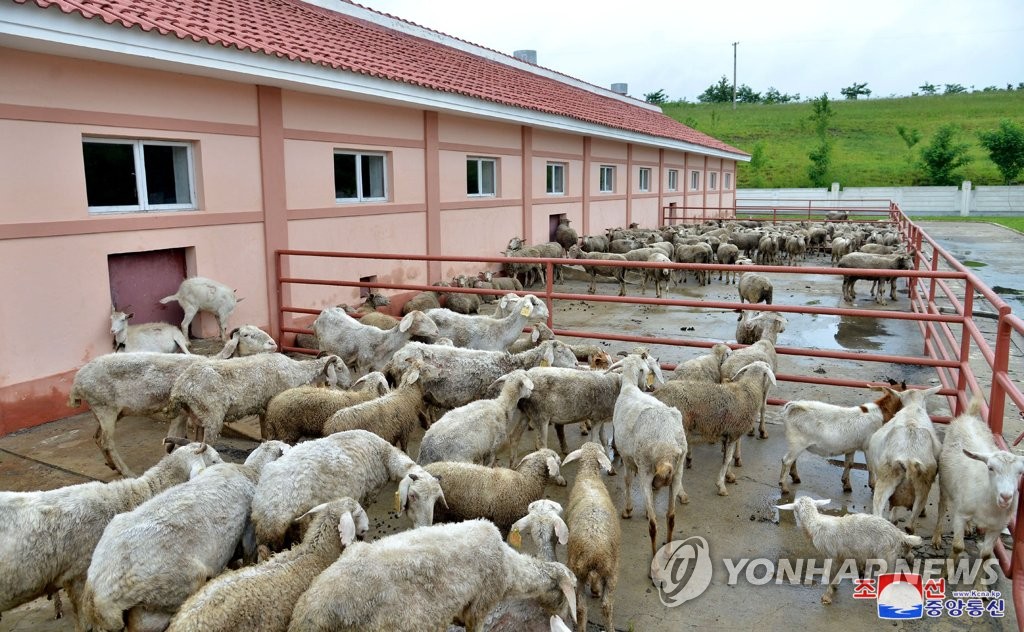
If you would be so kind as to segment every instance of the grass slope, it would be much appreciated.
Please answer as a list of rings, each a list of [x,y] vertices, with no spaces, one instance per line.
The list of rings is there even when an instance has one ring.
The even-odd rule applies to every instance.
[[[999,173],[978,141],[977,132],[996,129],[1004,117],[1024,124],[1024,91],[996,91],[944,96],[926,96],[830,102],[835,112],[830,130],[834,146],[830,174],[832,180],[844,186],[895,186],[921,184],[921,172],[913,163],[920,158],[920,148],[929,143],[938,126],[950,122],[962,125],[960,141],[969,144],[972,161],[959,172],[976,185],[1003,184]],[[808,154],[817,142],[810,119],[811,106],[808,102],[775,105],[739,104],[734,112],[729,104],[672,104],[663,105],[665,114],[749,153],[758,141],[763,143],[767,163],[760,183],[752,182],[749,165],[740,166],[738,179],[740,187],[806,187],[811,185],[807,174]],[[898,125],[921,131],[922,139],[911,152],[896,131]]]

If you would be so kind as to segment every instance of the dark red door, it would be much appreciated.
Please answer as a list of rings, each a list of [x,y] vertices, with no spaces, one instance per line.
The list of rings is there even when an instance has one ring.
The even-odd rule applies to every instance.
[[[135,313],[131,323],[165,322],[179,326],[183,318],[183,311],[175,301],[164,305],[158,303],[161,298],[174,294],[186,276],[186,260],[184,248],[160,250],[107,255],[112,304],[118,309]]]

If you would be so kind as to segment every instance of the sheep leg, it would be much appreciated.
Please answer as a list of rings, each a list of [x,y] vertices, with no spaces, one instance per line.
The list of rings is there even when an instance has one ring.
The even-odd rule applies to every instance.
[[[833,560],[833,564],[825,566],[825,574],[827,575],[828,583],[825,593],[822,595],[821,600],[822,604],[828,605],[832,603],[834,593],[840,577],[838,572],[832,573],[831,566],[836,565],[837,560]]]
[[[633,468],[630,463],[627,463],[625,457],[623,459],[623,468],[625,472],[624,488],[625,494],[625,506],[621,514],[622,518],[627,519],[631,518],[633,510],[632,490]]]
[[[564,456],[568,453],[566,436],[565,435],[565,427],[560,424],[556,424],[555,429],[561,452]],[[584,434],[581,430],[581,434]]]
[[[54,609],[54,621],[63,618],[63,606],[59,588],[47,594],[47,599],[53,601]]]
[[[672,489],[675,496],[681,504],[688,504],[689,500],[688,495],[685,491],[683,484],[683,467],[677,467],[683,463],[681,461],[677,464]],[[671,539],[672,532],[670,528],[669,539],[670,541]],[[688,451],[683,457],[688,456]]]
[[[99,425],[96,441],[104,456],[107,465],[112,469],[118,472],[124,477],[134,477],[135,475],[132,470],[123,459],[117,450],[114,440],[114,434],[117,421],[119,417],[119,412],[111,408],[100,407],[92,409]]]
[[[725,448],[725,452],[721,469],[717,481],[718,495],[723,496],[730,495],[725,485],[725,481],[727,474],[731,474],[729,471],[729,467],[734,456],[738,442],[737,439],[732,441],[727,441]]]
[[[609,631],[614,630],[613,623],[613,606],[612,591],[609,587],[607,581],[604,581],[601,593],[601,599],[602,615],[604,622],[605,629]]]
[[[847,493],[852,492],[852,487],[850,483],[850,472],[854,462],[854,452],[850,452],[844,454],[844,468],[841,480],[843,487],[843,491]]]
[[[964,537],[966,524],[966,518],[959,512],[954,510],[951,515],[953,535],[952,546],[952,557],[951,561],[954,566],[965,549]]]
[[[591,282],[588,291],[589,294],[596,294],[596,272],[591,274]]]
[[[734,453],[733,462],[736,467],[742,467],[741,443],[738,438],[736,441],[735,455]],[[723,454],[726,447],[723,444]],[[727,482],[735,482],[730,480]]]
[[[932,547],[937,550],[941,550],[942,546],[942,528],[944,519],[947,509],[949,500],[946,494],[943,493],[940,485],[940,494],[936,518],[936,522],[932,539]]]
[[[766,410],[767,392],[764,399],[761,404],[760,411],[760,416],[758,428],[758,439],[767,439],[768,437],[766,430]]]
[[[796,460],[802,450],[798,451],[790,448],[781,460],[782,465],[780,473],[779,482],[780,487],[783,494],[789,494],[791,490],[786,481],[787,472],[792,477],[794,483],[799,483],[799,478],[795,475],[796,469]]]
[[[653,482],[654,478],[652,474],[645,473],[640,477],[640,481],[644,494],[645,506],[645,510],[648,523],[652,556],[657,552],[657,535],[658,529],[656,512],[653,499]],[[670,498],[670,512],[674,512],[674,496]],[[672,519],[674,522],[674,514]]]
[[[181,326],[181,330],[186,339],[190,338],[189,328],[192,321],[198,312],[197,306],[190,305],[181,305],[184,309],[184,317]]]
[[[993,557],[994,546],[1001,530],[997,528],[987,530],[982,541],[978,544],[979,554],[982,569],[986,566],[987,561]],[[984,585],[983,580],[985,575],[980,572],[976,578],[975,585],[975,590],[984,590],[990,587]]]
[[[576,628],[578,630],[586,630],[587,626],[587,597],[585,593],[584,586],[579,586],[576,592],[576,609],[577,613]]]
[[[625,281],[624,269],[623,272],[619,277],[619,286],[620,284],[619,296],[626,296]]]
[[[931,483],[917,479],[913,483],[915,498],[911,512],[911,517],[907,529],[908,533],[913,534],[915,531],[916,524],[922,513],[931,487]]]
[[[883,481],[878,481],[873,495],[872,513],[877,516],[882,516],[888,502],[899,483],[899,479],[890,475]]]

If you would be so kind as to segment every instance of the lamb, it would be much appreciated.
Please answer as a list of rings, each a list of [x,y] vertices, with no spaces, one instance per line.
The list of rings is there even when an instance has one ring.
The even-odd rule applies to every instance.
[[[781,510],[794,510],[798,522],[818,553],[831,559],[831,566],[838,567],[847,560],[855,560],[859,570],[864,571],[868,560],[884,560],[890,573],[894,571],[896,559],[904,555],[908,547],[919,546],[922,542],[921,537],[905,534],[883,518],[867,514],[849,514],[838,517],[820,514],[817,508],[831,503],[829,499],[817,500],[804,496],[791,503],[777,506]],[[839,579],[838,573],[829,583],[821,599],[823,604],[831,604]]]
[[[531,323],[547,320],[549,314],[546,304],[534,295],[528,294],[509,306],[513,313],[503,318],[495,318],[483,316],[468,316],[455,313],[446,309],[435,309],[427,311],[427,316],[437,325],[438,335],[450,338],[456,346],[482,350],[503,351],[517,339],[524,327]]]
[[[352,430],[297,444],[281,459],[268,466],[261,479],[253,499],[252,517],[257,543],[266,550],[280,551],[289,539],[293,521],[314,507],[340,496],[351,496],[366,508],[389,481],[399,481],[399,513],[408,512],[414,526],[431,525],[435,501],[444,500],[440,486],[435,479],[403,453],[375,434],[362,430]]]
[[[106,483],[90,482],[47,491],[19,492],[0,492],[0,554],[8,571],[0,574],[0,613],[46,594],[55,595],[62,587],[71,601],[77,616],[76,628],[82,629],[80,597],[93,551],[109,521],[117,514],[131,510],[155,495],[197,475],[207,466],[222,462],[215,449],[200,453],[198,443],[176,449],[137,478],[129,478]]]
[[[428,428],[422,387],[422,383],[419,379],[421,372],[428,373],[434,368],[418,363],[406,371],[398,388],[378,398],[338,410],[324,423],[323,434],[327,435],[347,430],[362,429],[376,434],[403,451],[407,451],[410,436],[417,425]]]
[[[671,541],[674,528],[676,499],[685,504],[688,498],[682,485],[683,462],[688,449],[681,416],[678,411],[640,390],[638,384],[645,382],[650,386],[655,379],[648,366],[646,354],[632,354],[610,367],[609,371],[622,366],[620,395],[616,402],[613,415],[613,443],[624,461],[626,500],[622,518],[630,518],[633,510],[632,489],[633,476],[638,474],[645,501],[652,555],[657,551],[657,524],[652,491],[669,486],[666,541]]]
[[[588,291],[591,295],[596,293],[596,278],[598,274],[613,277],[619,284],[619,296],[625,296],[625,276],[626,268],[619,266],[609,266],[591,265],[583,263],[583,267],[586,273],[590,275],[591,279]],[[593,260],[617,262],[626,262],[626,257],[621,254],[598,252],[584,252],[578,245],[571,247],[568,251],[568,257],[572,259],[585,260]]]
[[[731,350],[726,344],[718,343],[713,346],[710,353],[698,357],[679,364],[670,375],[669,379],[715,383],[720,383],[722,379],[721,365],[730,354]]]
[[[887,505],[891,504],[890,521],[896,505],[911,509],[908,529],[912,534],[937,472],[939,455],[942,447],[925,406],[927,397],[941,390],[941,385],[930,389],[905,391],[901,396],[904,406],[892,419],[873,434],[869,440],[867,454],[868,466],[876,481],[873,498],[873,515],[882,516]]]
[[[293,445],[304,437],[320,437],[325,435],[324,428],[328,420],[337,412],[345,408],[373,400],[386,394],[390,391],[386,377],[381,372],[372,372],[361,378],[354,383],[351,391],[328,389],[312,386],[302,386],[286,390],[272,398],[267,407],[265,428],[268,434],[262,438],[280,440]]]
[[[163,629],[179,606],[204,583],[225,568],[243,538],[256,485],[265,466],[285,453],[289,446],[280,442],[266,442],[254,449],[243,464],[221,463],[209,467],[189,482],[167,489],[129,512],[119,514],[110,521],[96,546],[87,574],[82,600],[85,620],[99,630]],[[252,553],[246,548],[246,559]]]
[[[806,400],[791,401],[782,409],[787,445],[787,451],[782,461],[779,484],[784,494],[791,493],[785,479],[788,472],[794,483],[801,482],[796,467],[797,457],[805,450],[822,457],[844,455],[844,467],[841,479],[844,493],[852,491],[849,478],[856,450],[865,451],[872,434],[890,420],[904,406],[899,392],[887,387],[869,387],[883,393],[878,399],[856,406],[844,407],[822,402]]]
[[[542,322],[537,322],[532,325],[532,330],[528,337],[521,337],[508,346],[507,351],[512,354],[516,354],[534,348],[542,342],[555,339],[553,332]]]
[[[227,341],[226,332],[228,319],[239,301],[244,300],[236,298],[234,289],[207,277],[189,277],[182,281],[176,293],[159,300],[160,304],[166,304],[172,301],[177,301],[184,311],[184,316],[181,326],[181,332],[187,340],[189,333],[189,327],[196,314],[201,311],[206,311],[215,315],[218,323],[221,339]]]
[[[740,276],[738,287],[741,304],[745,301],[754,304],[762,302],[771,305],[772,303],[773,286],[770,280],[767,276],[761,274],[750,272],[743,272]]]
[[[724,460],[716,482],[719,496],[729,495],[725,482],[736,482],[730,470],[736,447],[742,435],[752,428],[769,389],[776,384],[775,377],[769,365],[763,362],[753,362],[733,375],[730,382],[719,384],[702,383],[671,380],[653,394],[654,398],[675,408],[681,415],[681,423],[690,442],[722,443],[724,448]]]
[[[177,327],[164,323],[156,322],[129,326],[128,322],[135,314],[116,310],[112,305],[111,310],[111,333],[114,337],[114,352],[136,352],[145,351],[165,353],[175,353],[180,349],[182,353],[190,353],[188,340]]]
[[[762,339],[766,339],[775,344],[778,334],[784,332],[788,321],[780,312],[756,312],[752,314],[744,309],[736,328],[736,343],[750,345]]]
[[[301,521],[310,516],[310,524],[301,543],[289,550],[278,554],[263,563],[223,574],[207,583],[184,603],[171,621],[168,632],[234,632],[240,630],[258,630],[262,632],[286,632],[296,602],[318,575],[338,558],[344,549],[357,538],[362,539],[368,529],[368,518],[362,507],[353,499],[346,497],[313,508],[296,521]]]
[[[460,461],[493,465],[498,451],[510,444],[510,465],[516,459],[519,437],[525,426],[518,409],[519,400],[530,398],[534,385],[524,370],[518,369],[498,379],[502,389],[496,398],[475,401],[446,413],[426,431],[421,442],[417,462],[424,465],[441,461]]]
[[[335,631],[382,632],[415,632],[444,629],[457,617],[470,630],[477,630],[487,614],[501,601],[518,597],[533,597],[553,602],[561,600],[575,618],[575,578],[565,565],[555,562],[545,562],[517,552],[505,544],[497,527],[483,519],[431,526],[392,535],[372,543],[355,543],[316,579],[296,605],[289,630],[293,632]],[[566,630],[560,618],[554,617],[551,630]]]
[[[861,269],[910,270],[913,264],[913,256],[906,253],[887,255],[879,255],[857,252],[852,252],[842,257],[837,264],[837,268]],[[843,297],[845,301],[852,303],[855,297],[854,287],[857,280],[864,279],[878,280],[877,291],[875,298],[876,303],[887,306],[887,302],[884,297],[883,280],[890,277],[858,277],[854,275],[845,275],[843,279],[842,288]],[[895,300],[895,287],[891,287],[890,298]]]
[[[513,523],[509,533],[509,541],[517,550],[521,544],[522,531],[528,531],[534,543],[539,558],[548,561],[557,561],[556,552],[556,544],[566,545],[568,541],[568,527],[562,518],[563,508],[558,502],[548,499],[540,499],[529,503],[527,514]]]
[[[566,217],[561,217],[555,232],[555,240],[563,249],[567,249],[578,243],[578,236],[576,231],[570,227],[571,220]]]
[[[314,321],[313,328],[322,350],[338,356],[360,377],[370,372],[382,370],[393,354],[414,336],[435,337],[439,335],[437,325],[422,312],[413,312],[403,317],[397,328],[385,331],[358,322],[339,308],[326,308]]]
[[[224,360],[206,360],[192,365],[185,369],[175,381],[170,394],[170,410],[184,411],[195,430],[198,440],[205,444],[218,438],[225,422],[235,421],[250,415],[258,415],[260,419],[261,436],[266,436],[266,408],[272,398],[287,389],[325,379],[329,386],[340,385],[347,388],[351,383],[350,376],[338,357],[331,355],[311,360],[294,360],[281,354],[261,354],[253,356]]]
[[[663,284],[667,286],[670,279],[672,270],[669,268],[643,268],[642,273],[641,294],[645,294],[647,283],[653,279],[657,298],[662,298],[662,288]],[[647,258],[647,262],[669,264],[673,262],[665,255],[661,253],[654,253]]]
[[[394,355],[393,366],[399,373],[418,358],[438,369],[438,378],[426,379],[421,375],[427,400],[434,405],[446,409],[456,408],[487,396],[488,389],[498,378],[517,369],[526,369],[537,366],[576,367],[576,359],[569,347],[559,341],[546,341],[532,349],[513,355],[504,352],[472,350],[446,346],[411,343]]]
[[[940,499],[932,545],[938,551],[941,547],[943,517],[948,511],[952,521],[953,537],[952,547],[954,564],[964,551],[964,529],[968,521],[985,534],[979,546],[979,555],[983,562],[991,558],[996,540],[1010,521],[1018,502],[1017,492],[1024,469],[1024,458],[997,447],[990,430],[980,417],[982,400],[979,395],[971,399],[967,412],[953,419],[947,428],[939,460]]]
[[[716,255],[718,263],[722,264],[735,265],[739,256],[739,248],[734,244],[723,242],[717,247]],[[719,269],[719,281],[723,281],[723,271],[725,276],[725,284],[736,283],[736,274],[735,269]]]
[[[600,469],[611,472],[612,464],[597,443],[587,442],[581,448],[566,456],[562,465],[578,460],[580,464],[570,495],[567,514],[569,532],[568,547],[568,566],[582,583],[577,594],[577,625],[580,630],[586,629],[587,623],[585,587],[589,584],[591,593],[600,596],[605,629],[613,631],[613,595],[618,579],[621,544],[621,531],[614,505],[601,478]],[[627,493],[632,490],[627,485]]]
[[[560,461],[554,450],[542,449],[523,457],[515,469],[493,468],[468,463],[454,462],[433,462],[423,468],[440,482],[446,501],[446,508],[438,512],[436,518],[440,521],[459,521],[476,518],[486,518],[495,524],[503,533],[507,533],[518,520],[529,511],[531,503],[542,498],[548,484],[552,481],[564,486],[565,482],[559,471]]]

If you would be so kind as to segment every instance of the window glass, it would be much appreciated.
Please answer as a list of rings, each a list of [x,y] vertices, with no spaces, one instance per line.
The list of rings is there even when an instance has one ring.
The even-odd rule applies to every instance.
[[[192,168],[192,144],[183,142],[83,138],[83,165],[85,174],[87,205],[92,213],[179,210],[194,210],[196,197],[194,190]]]
[[[546,192],[552,194],[562,194],[565,192],[564,183],[564,172],[565,168],[563,164],[559,163],[548,163],[546,170]]]
[[[614,166],[600,166],[600,173],[599,186],[601,192],[614,192]]]
[[[678,190],[678,170],[668,170],[668,190],[673,191]]]
[[[336,151],[334,155],[334,180],[336,201],[370,201],[387,199],[386,174],[385,156],[381,154],[365,154],[357,152]]]
[[[93,207],[118,206],[130,206],[139,204],[136,186],[134,148],[132,143],[103,143],[83,141],[83,148],[88,206]]]

